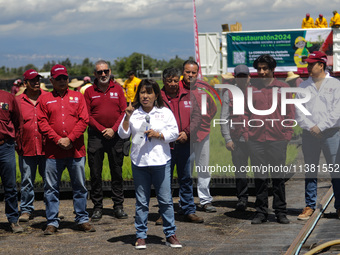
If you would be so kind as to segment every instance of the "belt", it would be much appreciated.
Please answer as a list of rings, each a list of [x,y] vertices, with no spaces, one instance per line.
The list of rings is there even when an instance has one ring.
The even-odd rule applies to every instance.
[[[0,140],[0,145],[3,145],[6,141],[7,140]]]

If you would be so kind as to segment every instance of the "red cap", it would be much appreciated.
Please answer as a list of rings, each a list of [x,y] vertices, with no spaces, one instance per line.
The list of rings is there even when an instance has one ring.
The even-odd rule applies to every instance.
[[[319,14],[319,17],[323,17],[323,15],[321,14]]]
[[[305,15],[308,17],[310,17],[310,14],[308,13]]]
[[[37,71],[33,69],[28,69],[30,70],[25,71],[24,75],[23,73],[24,80],[29,80],[33,79],[37,76],[42,77]]]
[[[304,61],[308,63],[322,62],[326,64],[327,62],[327,55],[324,53],[319,51],[315,51],[312,53],[310,53],[309,57],[305,60]]]
[[[51,70],[51,77],[55,78],[61,75],[69,76],[68,75],[67,70],[65,66],[58,64],[54,66],[53,66]]]

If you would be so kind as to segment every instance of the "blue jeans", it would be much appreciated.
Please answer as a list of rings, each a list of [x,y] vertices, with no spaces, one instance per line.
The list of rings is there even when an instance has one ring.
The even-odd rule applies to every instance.
[[[16,185],[16,167],[15,150],[14,141],[9,141],[0,146],[0,176],[4,187],[5,205],[5,212],[9,223],[16,223],[19,217],[18,206],[17,190]]]
[[[154,186],[159,204],[159,212],[163,219],[163,231],[166,237],[169,237],[175,234],[176,229],[174,215],[173,203],[171,193],[171,178],[170,174],[171,170],[170,166],[171,162],[170,160],[165,164],[167,165],[156,166],[138,167],[132,163],[132,169],[135,189],[136,197],[136,214],[135,218],[136,238],[146,239],[147,235],[146,233],[148,229],[147,226],[151,188],[151,183]]]
[[[171,152],[171,172],[173,176],[174,165],[178,166],[177,167],[177,172],[178,176],[179,188],[180,206],[183,211],[185,215],[192,214],[196,213],[196,207],[194,202],[193,191],[193,184],[191,176],[191,160],[190,143],[184,144],[175,144],[175,148]]]
[[[304,158],[305,164],[312,166],[313,164],[316,168],[319,164],[319,162],[321,151],[323,152],[327,164],[335,164],[337,156],[340,152],[339,148],[340,136],[340,132],[336,129],[329,129],[323,132],[323,137],[320,139],[315,137],[311,135],[309,131],[303,130],[302,141],[302,147]],[[305,198],[306,206],[307,206],[315,210],[317,198],[317,171],[312,172],[310,171],[306,171],[305,176]]]
[[[44,188],[45,196],[46,211],[47,225],[52,225],[58,228],[60,219],[58,218],[59,206],[59,187],[63,170],[67,167],[70,176],[73,192],[73,200],[74,210],[76,215],[75,220],[76,223],[81,224],[89,221],[88,212],[86,211],[87,197],[87,190],[85,186],[85,157],[80,158],[49,159],[46,160],[46,167]]]
[[[20,204],[21,214],[26,213],[32,214],[34,210],[33,202],[35,197],[34,190],[34,185],[36,174],[37,167],[39,170],[39,172],[44,182],[45,176],[46,158],[43,156],[19,156],[19,166],[21,174],[21,202]]]

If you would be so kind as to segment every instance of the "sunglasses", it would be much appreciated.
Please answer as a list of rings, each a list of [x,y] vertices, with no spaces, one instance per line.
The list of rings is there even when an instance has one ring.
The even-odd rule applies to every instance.
[[[55,78],[56,81],[67,80],[68,78],[68,76],[62,75],[59,76]]]
[[[104,71],[105,75],[108,75],[110,71],[111,70],[107,69],[105,70],[100,70],[96,71],[97,75],[101,75]]]

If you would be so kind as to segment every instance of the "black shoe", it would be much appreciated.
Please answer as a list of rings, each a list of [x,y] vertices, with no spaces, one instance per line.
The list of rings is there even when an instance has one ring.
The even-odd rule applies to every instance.
[[[277,215],[277,222],[281,224],[289,224],[290,222],[286,216],[287,215]]]
[[[92,215],[91,220],[92,221],[99,221],[102,217],[102,210],[100,209],[95,209]]]
[[[124,212],[123,208],[118,208],[114,209],[114,214],[116,218],[121,219],[127,219],[128,217],[128,215]]]
[[[267,221],[267,217],[262,213],[257,213],[251,222],[251,224],[261,224]]]
[[[236,210],[239,211],[245,211],[247,207],[247,201],[243,200],[239,200],[236,206]]]

